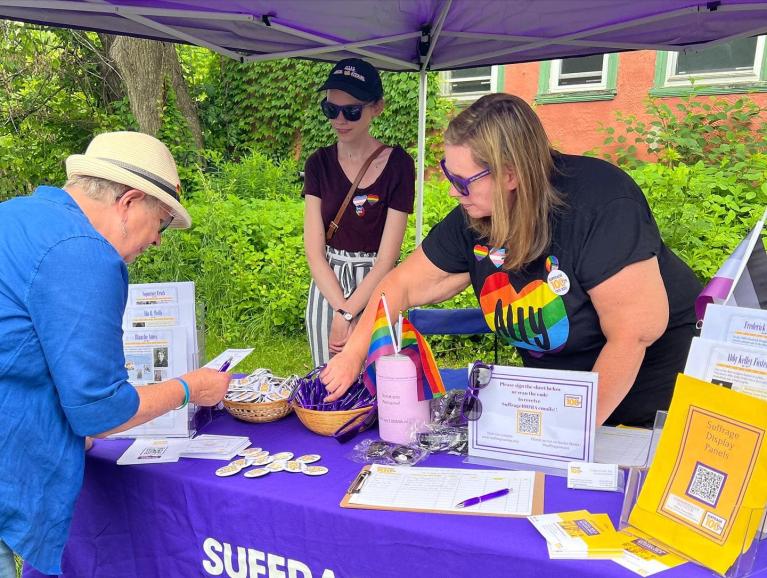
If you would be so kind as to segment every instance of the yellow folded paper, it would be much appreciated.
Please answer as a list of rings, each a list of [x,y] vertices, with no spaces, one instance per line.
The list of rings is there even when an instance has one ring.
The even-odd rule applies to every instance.
[[[665,544],[672,544],[676,550],[723,575],[742,552],[749,547],[758,527],[761,510],[767,502],[767,445],[764,440],[767,429],[767,402],[680,374],[657,451],[628,523]]]
[[[616,563],[642,576],[649,576],[688,562],[685,558],[669,550],[667,546],[661,544],[645,534],[632,528],[628,528],[618,532],[619,538],[622,542],[623,552],[621,556],[613,558]]]
[[[550,558],[580,558],[609,559],[622,554],[622,545],[610,519],[606,514],[593,514],[585,510],[532,516],[527,517],[547,541]]]

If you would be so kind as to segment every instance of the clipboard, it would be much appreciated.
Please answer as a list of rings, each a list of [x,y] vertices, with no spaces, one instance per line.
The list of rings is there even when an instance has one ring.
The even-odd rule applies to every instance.
[[[343,508],[436,513],[462,515],[506,517],[524,517],[543,514],[545,475],[539,472],[521,472],[506,470],[489,470],[415,467],[409,466],[387,466],[374,464],[364,466],[347,490],[340,504]],[[509,486],[511,492],[506,496],[463,509],[454,507],[460,501]]]

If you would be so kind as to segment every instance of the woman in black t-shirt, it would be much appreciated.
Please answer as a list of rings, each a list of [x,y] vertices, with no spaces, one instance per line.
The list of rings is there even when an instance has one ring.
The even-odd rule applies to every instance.
[[[379,74],[372,65],[359,59],[345,59],[336,64],[322,88],[327,94],[320,105],[338,138],[336,144],[316,150],[306,161],[303,194],[305,198],[304,242],[307,259],[312,276],[306,312],[306,325],[314,366],[320,366],[344,346],[373,289],[394,266],[399,258],[408,215],[413,210],[415,173],[412,158],[400,147],[383,147],[369,132],[370,124],[383,110],[383,90]],[[332,238],[326,242],[326,232],[343,203],[357,174],[371,155],[372,160],[342,215]]]
[[[551,148],[540,120],[524,101],[512,95],[494,94],[483,97],[451,121],[445,136],[445,158],[441,165],[452,186],[449,193],[461,204],[432,230],[419,248],[381,282],[374,295],[385,292],[391,311],[449,299],[471,284],[486,320],[502,342],[517,347],[526,366],[593,371],[599,373],[598,423],[651,424],[656,410],[668,408],[677,372],[683,369],[689,345],[695,331],[694,300],[701,288],[693,272],[664,245],[646,200],[635,182],[621,169],[595,158],[559,154]],[[332,400],[344,393],[364,362],[376,303],[368,308],[342,353],[332,360],[321,376]]]

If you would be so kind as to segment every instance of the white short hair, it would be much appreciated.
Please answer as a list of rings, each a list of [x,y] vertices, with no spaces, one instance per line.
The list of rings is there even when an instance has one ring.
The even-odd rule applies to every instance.
[[[124,194],[134,187],[97,177],[81,175],[72,175],[65,184],[65,188],[69,187],[76,188],[81,191],[88,197],[95,200],[111,204],[115,202]],[[159,200],[152,196],[145,193],[145,199],[149,206],[153,209],[161,204]]]

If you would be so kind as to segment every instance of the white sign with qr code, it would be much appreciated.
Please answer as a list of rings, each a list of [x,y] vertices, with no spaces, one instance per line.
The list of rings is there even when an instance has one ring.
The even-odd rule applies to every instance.
[[[598,375],[592,372],[549,370],[494,365],[489,385],[479,390],[481,413],[479,419],[469,422],[469,456],[562,470],[566,470],[569,461],[592,462],[594,457],[595,425]]]
[[[178,461],[180,454],[189,444],[188,438],[137,438],[116,461],[118,465],[152,464],[174,462]]]

